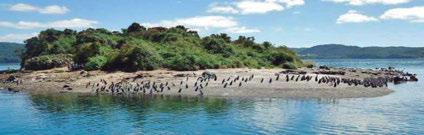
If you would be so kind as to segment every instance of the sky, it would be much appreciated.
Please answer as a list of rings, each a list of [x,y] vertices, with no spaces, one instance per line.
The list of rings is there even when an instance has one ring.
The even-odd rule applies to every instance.
[[[257,42],[269,41],[278,46],[283,45],[290,47],[309,47],[321,44],[341,44],[363,46],[397,46],[424,47],[424,0],[221,0],[217,1],[209,0],[84,0],[0,0],[0,42],[21,42],[30,37],[35,36],[41,31],[48,28],[62,29],[69,28],[77,30],[83,30],[89,28],[104,28],[114,31],[118,31],[129,26],[134,21],[148,27],[163,26],[168,27],[183,25],[193,30],[198,30],[202,37],[215,33],[229,33],[234,39],[240,35],[249,36],[254,36]]]

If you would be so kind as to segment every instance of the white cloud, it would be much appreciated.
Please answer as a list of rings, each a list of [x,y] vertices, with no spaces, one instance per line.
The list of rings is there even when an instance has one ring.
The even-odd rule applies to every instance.
[[[9,10],[13,11],[26,12],[36,12],[44,14],[64,14],[68,12],[70,10],[67,7],[63,6],[54,5],[50,5],[45,7],[37,7],[32,5],[21,3],[17,3],[19,4],[11,5],[9,8]]]
[[[376,18],[364,15],[355,10],[349,10],[348,12],[340,16],[339,17],[337,20],[337,24],[350,23],[361,23],[377,21],[379,20]]]
[[[238,22],[233,19],[232,17],[216,16],[195,16],[197,17],[185,18],[178,19],[172,20],[165,20],[158,23],[144,23],[143,25],[150,27],[162,26],[163,27],[173,27],[179,25],[183,25],[189,27],[202,28],[206,29],[211,28],[224,28],[233,27],[238,25]]]
[[[238,14],[239,12],[238,10],[231,6],[223,6],[215,5],[211,5],[208,10],[207,12],[210,13],[214,13],[229,14]]]
[[[236,6],[240,11],[243,14],[261,14],[266,13],[272,11],[281,11],[284,9],[283,5],[280,5],[279,3],[267,1],[241,1],[236,4]]]
[[[294,6],[298,6],[303,5],[305,4],[304,0],[238,0],[235,2],[218,5],[217,3],[211,5],[208,11],[210,13],[217,13],[238,14],[262,14],[274,11],[281,11],[287,8],[290,8]]]
[[[19,29],[28,29],[47,28],[84,28],[93,27],[95,23],[96,25],[97,23],[97,21],[87,20],[86,19],[74,18],[75,19],[66,20],[62,20],[50,22],[43,23],[39,22],[32,22],[22,21],[16,22],[0,21],[0,27],[12,28]]]
[[[424,23],[424,6],[422,6],[420,7],[403,8],[399,8],[391,9],[387,10],[384,14],[379,17],[382,19],[389,20],[393,19],[394,20],[407,20],[411,22]]]
[[[54,28],[84,28],[95,27],[93,26],[99,22],[96,21],[83,19],[77,18],[73,18],[75,19],[66,20],[62,20],[50,22],[47,25],[47,27]]]
[[[411,1],[412,0],[322,0],[324,1],[328,1],[338,3],[346,3],[350,5],[361,6],[361,5],[372,4],[378,4],[391,5],[407,3]]]
[[[25,40],[38,35],[38,33],[31,33],[29,34],[14,34],[0,35],[0,42],[16,42],[21,43]]]
[[[281,3],[285,4],[287,8],[288,7],[289,8],[295,6],[300,6],[305,4],[305,1],[303,0],[275,0],[278,1]]]
[[[239,25],[239,24],[235,19],[231,17],[219,16],[195,16],[197,17],[183,18],[172,20],[165,20],[158,23],[144,23],[142,24],[148,27],[155,27],[159,26],[166,27],[173,27],[178,25],[182,25],[187,27],[191,29],[192,30],[202,31],[203,30],[215,29],[227,31],[233,33],[248,33],[257,32],[260,30],[253,29],[249,29],[245,27]]]
[[[250,29],[243,26],[241,27],[233,27],[225,29],[224,31],[231,33],[241,34],[246,33],[257,33],[261,31],[257,29]]]

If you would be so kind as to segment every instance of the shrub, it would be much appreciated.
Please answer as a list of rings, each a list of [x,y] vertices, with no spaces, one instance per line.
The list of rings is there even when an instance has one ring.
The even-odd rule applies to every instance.
[[[271,42],[255,43],[255,37],[247,37],[241,36],[237,39],[232,41],[230,37],[226,34],[213,34],[204,38],[200,38],[197,32],[190,30],[183,26],[179,26],[170,28],[156,27],[148,29],[134,22],[132,25],[121,32],[110,32],[105,29],[87,29],[79,32],[68,30],[63,31],[50,29],[43,31],[36,37],[26,40],[26,50],[22,55],[22,66],[31,69],[45,69],[60,66],[64,63],[51,56],[58,54],[72,54],[74,63],[86,65],[86,70],[118,70],[127,71],[150,70],[161,68],[166,68],[174,70],[193,70],[213,68],[236,68],[243,67],[256,68],[265,67],[269,68],[276,67],[284,67],[293,68],[305,66],[296,54],[286,47],[274,47]]]
[[[311,61],[305,61],[304,60],[303,65],[308,68],[312,68],[316,65]]]
[[[36,57],[29,59],[24,62],[24,68],[27,70],[43,70],[50,69],[58,67],[63,67],[73,63],[72,59],[72,55],[66,54],[59,54],[57,55],[45,55]]]
[[[181,71],[186,71],[199,70],[200,68],[197,64],[198,58],[192,55],[185,55],[183,56],[179,56],[173,57],[173,58],[169,64],[168,67],[174,70]]]
[[[88,62],[86,63],[84,68],[89,71],[92,70],[96,70],[101,69],[105,66],[108,61],[106,57],[104,56],[97,56],[89,58]]]
[[[221,54],[225,57],[229,57],[234,54],[234,52],[233,48],[230,47],[232,46],[227,45],[224,40],[215,38],[213,38],[207,37],[202,40],[202,44],[206,50],[207,49],[209,52],[217,54]]]
[[[277,66],[287,62],[293,62],[293,60],[289,55],[284,52],[275,52],[271,53],[271,54],[268,59],[272,62],[273,65]]]
[[[292,63],[284,63],[282,66],[283,69],[297,69],[296,65]]]
[[[155,50],[145,45],[125,45],[121,50],[120,54],[110,62],[106,64],[106,69],[111,70],[120,70],[134,72],[132,71],[145,70],[153,70],[159,68],[161,65],[162,58],[160,56]]]

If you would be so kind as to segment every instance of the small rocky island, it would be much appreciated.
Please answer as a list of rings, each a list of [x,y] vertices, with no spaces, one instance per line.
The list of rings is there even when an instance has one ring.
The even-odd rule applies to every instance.
[[[47,29],[36,36],[25,41],[25,49],[21,51],[21,69],[16,71],[1,71],[0,76],[0,87],[14,91],[25,90],[38,93],[50,92],[57,93],[69,92],[95,94],[126,95],[165,95],[239,97],[276,97],[339,98],[372,97],[386,95],[392,92],[388,87],[389,83],[399,83],[407,81],[418,81],[416,75],[397,70],[391,67],[387,68],[373,69],[335,68],[324,66],[315,67],[313,63],[301,60],[295,53],[284,46],[275,46],[269,42],[256,43],[254,37],[247,37],[241,36],[234,40],[226,34],[214,34],[201,38],[196,31],[192,31],[182,26],[168,28],[160,27],[146,28],[134,22],[126,29],[111,32],[105,29],[88,29],[79,32],[67,29],[61,30]]]
[[[180,71],[158,70],[152,71],[124,72],[84,71],[68,71],[67,68],[59,68],[48,70],[28,72],[6,73],[0,75],[0,86],[8,89],[12,91],[23,90],[39,93],[51,92],[56,93],[69,92],[95,94],[104,94],[134,96],[157,95],[207,96],[232,97],[279,97],[302,98],[346,98],[373,97],[387,95],[393,91],[387,88],[388,83],[400,83],[408,81],[418,81],[415,75],[391,69],[365,69],[331,68],[322,66],[318,68],[301,68],[296,70],[276,69],[250,69],[246,68],[228,69],[219,69],[192,71]]]

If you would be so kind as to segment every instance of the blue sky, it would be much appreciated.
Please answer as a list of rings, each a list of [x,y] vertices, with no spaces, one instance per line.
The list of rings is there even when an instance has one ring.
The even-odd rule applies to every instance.
[[[102,27],[111,30],[118,30],[125,28],[133,22],[138,22],[150,27],[162,25],[168,27],[181,24],[198,31],[204,36],[213,33],[225,32],[235,37],[239,35],[254,36],[258,42],[269,41],[277,45],[285,45],[291,47],[308,47],[319,44],[336,43],[363,46],[405,46],[424,47],[424,0],[222,0],[218,1],[206,0],[103,0],[99,1],[87,0],[2,0],[0,4],[0,41],[20,42],[24,39],[35,35],[40,31],[47,28],[55,28],[59,29],[70,28],[80,30],[90,27],[98,28]]]

